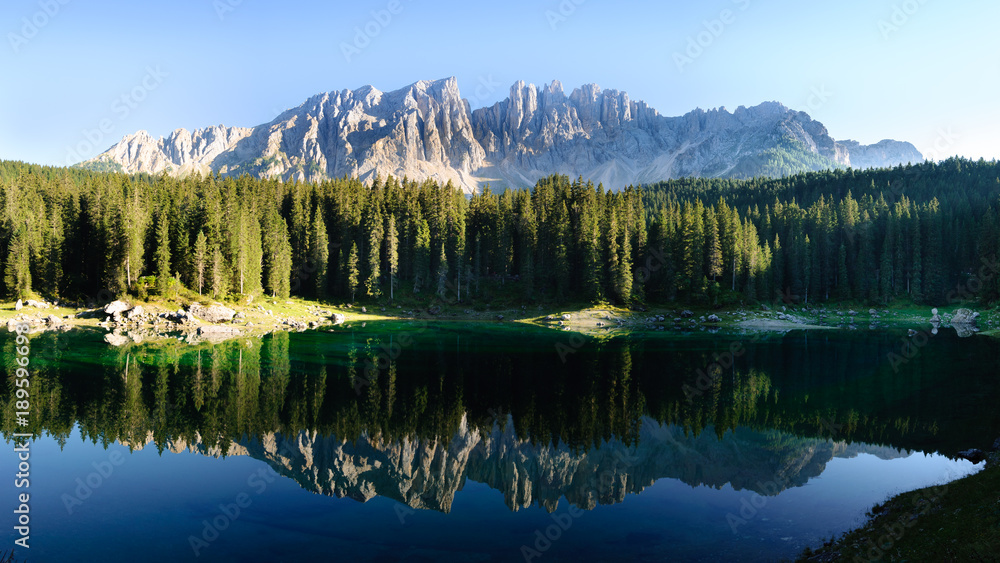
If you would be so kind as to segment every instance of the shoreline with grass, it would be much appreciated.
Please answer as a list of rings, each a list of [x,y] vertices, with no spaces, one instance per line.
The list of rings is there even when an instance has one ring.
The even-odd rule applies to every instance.
[[[799,556],[799,562],[820,563],[839,561],[935,561],[939,562],[962,561],[996,561],[1000,550],[1000,452],[995,449],[987,455],[985,467],[977,473],[948,483],[902,493],[872,507],[864,524],[828,542],[817,550],[807,549]]]
[[[193,343],[268,334],[275,331],[332,330],[349,329],[358,324],[382,321],[405,321],[519,323],[592,335],[660,331],[713,333],[723,331],[782,333],[798,330],[870,330],[909,329],[913,333],[950,329],[950,320],[959,307],[941,311],[942,324],[932,326],[930,308],[906,304],[880,309],[862,309],[857,304],[828,304],[818,307],[788,305],[744,307],[686,307],[678,304],[628,308],[599,304],[447,304],[440,300],[401,300],[395,303],[333,303],[294,298],[287,299],[264,297],[238,304],[207,299],[142,300],[122,298],[119,313],[110,315],[108,307],[81,307],[74,304],[29,300],[18,309],[15,302],[0,302],[0,322],[7,324],[17,321],[29,323],[34,331],[87,329],[104,330],[115,345],[164,337],[185,339]],[[992,308],[981,313],[975,334],[1000,337],[1000,309]],[[220,318],[192,313],[209,307],[228,312]]]

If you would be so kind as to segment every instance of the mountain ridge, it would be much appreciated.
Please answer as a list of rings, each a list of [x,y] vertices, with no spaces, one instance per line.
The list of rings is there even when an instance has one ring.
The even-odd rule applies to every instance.
[[[470,194],[488,184],[498,187],[531,187],[537,179],[554,173],[585,177],[613,189],[688,176],[733,177],[773,176],[845,166],[881,168],[925,160],[912,144],[888,139],[867,147],[855,141],[835,141],[821,122],[774,101],[735,109],[696,109],[680,117],[665,117],[641,100],[632,100],[627,93],[586,83],[567,95],[558,79],[542,87],[519,81],[512,86],[508,97],[492,105],[473,110],[459,90],[456,78],[420,82],[388,93],[371,86],[322,93],[256,127],[211,126],[193,131],[179,129],[157,140],[142,130],[128,136],[95,158],[80,164],[85,167],[157,174],[220,173],[312,182],[349,175],[368,181],[379,175],[450,181]]]

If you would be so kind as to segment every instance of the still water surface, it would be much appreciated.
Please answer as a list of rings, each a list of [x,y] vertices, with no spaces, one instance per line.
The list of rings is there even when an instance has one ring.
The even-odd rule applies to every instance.
[[[277,335],[228,343],[108,346],[98,333],[43,334],[31,337],[32,431],[41,436],[31,444],[31,550],[18,553],[35,561],[297,561],[310,560],[375,561],[767,561],[790,557],[860,523],[869,507],[892,494],[953,480],[980,469],[954,457],[957,451],[990,443],[1000,434],[998,356],[992,339],[958,338],[946,330],[899,363],[903,333],[822,331],[767,335],[694,333],[581,338],[551,330],[476,324],[370,323],[364,328]],[[5,336],[4,434],[10,453],[0,455],[0,473],[14,476],[13,405],[13,341]],[[13,479],[5,479],[4,498],[14,508]],[[4,529],[11,546],[13,518]]]

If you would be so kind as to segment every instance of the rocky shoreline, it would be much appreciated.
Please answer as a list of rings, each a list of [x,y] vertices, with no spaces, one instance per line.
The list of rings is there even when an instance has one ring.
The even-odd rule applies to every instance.
[[[338,327],[350,328],[352,322],[362,323],[381,320],[418,320],[507,323],[516,322],[592,335],[661,331],[718,333],[724,329],[745,332],[784,333],[795,330],[877,330],[908,327],[910,338],[923,333],[935,336],[942,328],[953,328],[960,337],[970,337],[983,331],[990,335],[1000,328],[1000,316],[996,311],[983,315],[963,307],[950,313],[932,309],[929,317],[917,311],[874,309],[860,312],[849,308],[790,306],[702,310],[657,308],[625,309],[610,307],[588,307],[540,316],[525,307],[492,311],[403,308],[399,306],[390,311],[370,312],[363,306],[342,305],[338,307],[302,300],[272,300],[240,307],[209,301],[195,302],[175,308],[153,303],[131,303],[119,300],[98,308],[80,308],[54,302],[32,300],[14,303],[12,316],[0,316],[11,331],[16,323],[27,323],[31,332],[71,330],[86,327],[106,330],[105,341],[114,346],[168,338],[195,344],[208,341],[221,341],[245,336],[258,337],[276,331],[333,330]],[[5,307],[0,307],[0,314],[11,311]]]

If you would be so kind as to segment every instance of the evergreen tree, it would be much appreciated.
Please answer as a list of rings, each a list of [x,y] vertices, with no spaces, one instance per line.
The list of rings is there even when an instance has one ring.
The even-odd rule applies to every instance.
[[[31,252],[27,232],[27,226],[21,222],[14,230],[8,249],[5,266],[5,284],[11,294],[20,299],[25,299],[30,296],[32,289],[30,269],[30,258]]]
[[[386,241],[387,249],[387,254],[390,282],[390,300],[394,300],[394,290],[396,286],[396,279],[399,261],[399,241],[395,217],[390,215],[388,222]]]
[[[207,244],[207,239],[203,230],[199,230],[196,240],[192,267],[195,277],[195,281],[199,295],[203,294],[204,280],[208,258],[209,259]]]
[[[171,259],[169,229],[169,222],[166,213],[161,211],[158,221],[157,229],[156,266],[156,290],[159,295],[166,296],[171,285]]]
[[[124,275],[125,288],[130,287],[140,274],[143,269],[144,241],[148,222],[148,216],[140,194],[140,189],[127,179],[124,185],[124,208],[120,215],[121,227],[120,235],[124,245]]]
[[[847,251],[846,246],[842,243],[839,250],[838,257],[837,293],[837,298],[842,301],[847,301],[851,299],[851,292],[847,264]]]
[[[262,233],[263,243],[264,265],[265,288],[273,297],[288,298],[291,292],[291,280],[292,252],[287,225],[276,209],[271,208],[265,217],[265,221]]]
[[[437,279],[437,290],[436,294],[442,299],[445,299],[447,295],[447,280],[449,270],[447,256],[443,241],[440,245],[440,250],[438,258]]]
[[[415,239],[414,262],[414,282],[413,293],[418,294],[429,283],[430,271],[430,232],[428,222],[422,218],[417,220],[417,227]]]
[[[368,233],[367,248],[367,274],[364,285],[365,293],[368,297],[378,297],[381,293],[380,289],[381,271],[381,253],[383,234],[383,223],[381,215],[377,208],[372,208],[366,221],[366,229]]]
[[[923,302],[924,297],[923,293],[922,276],[923,271],[922,260],[922,244],[921,240],[922,236],[919,216],[915,211],[912,216],[911,226],[912,254],[910,274],[910,294],[912,299],[916,302]]]
[[[360,273],[358,269],[359,263],[357,243],[352,243],[350,252],[347,263],[347,282],[348,290],[351,295],[351,301],[354,303],[356,291],[358,287],[360,278]]]
[[[325,220],[321,207],[317,206],[312,223],[309,246],[311,263],[315,269],[314,280],[314,296],[320,300],[325,299],[327,294],[329,269],[329,242]]]
[[[212,244],[211,257],[212,255],[211,278],[212,294],[216,299],[220,299],[227,295],[229,290],[223,255],[219,247]]]
[[[718,276],[722,274],[723,268],[721,242],[716,214],[712,208],[706,208],[705,215],[706,247],[707,254],[706,261],[708,270],[707,274],[714,282]]]

